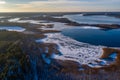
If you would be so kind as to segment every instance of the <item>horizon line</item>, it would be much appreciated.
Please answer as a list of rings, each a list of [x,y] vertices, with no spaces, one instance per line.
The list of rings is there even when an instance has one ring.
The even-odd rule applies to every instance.
[[[91,12],[120,12],[120,11],[87,11],[79,12],[80,11],[76,12],[78,11],[74,12],[70,11],[72,12],[56,12],[52,11],[54,12],[50,11],[52,12],[0,12],[1,13],[78,13]]]

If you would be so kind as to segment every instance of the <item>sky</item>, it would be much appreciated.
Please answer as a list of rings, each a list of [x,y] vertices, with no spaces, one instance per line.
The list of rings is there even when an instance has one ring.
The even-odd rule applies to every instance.
[[[0,0],[0,12],[99,12],[106,11],[104,12],[116,11],[120,11],[120,0]]]

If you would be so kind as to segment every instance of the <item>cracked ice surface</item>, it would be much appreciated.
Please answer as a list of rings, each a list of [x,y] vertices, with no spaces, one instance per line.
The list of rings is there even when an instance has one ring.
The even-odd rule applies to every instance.
[[[102,46],[95,46],[88,44],[76,41],[76,40],[70,38],[65,36],[60,33],[50,33],[45,35],[48,35],[46,36],[48,37],[41,40],[45,43],[54,43],[58,45],[59,47],[60,52],[63,54],[63,55],[55,57],[55,59],[65,60],[69,60],[76,61],[81,64],[86,64],[93,63],[94,65],[95,61],[99,61],[99,59],[101,56],[103,52],[102,48],[104,47]]]

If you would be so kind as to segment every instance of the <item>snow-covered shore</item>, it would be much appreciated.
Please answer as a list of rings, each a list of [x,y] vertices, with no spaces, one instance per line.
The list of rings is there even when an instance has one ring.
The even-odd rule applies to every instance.
[[[41,40],[41,39],[35,41],[38,43],[40,42],[41,44],[41,42],[46,43],[54,43],[58,45],[59,49],[58,50],[63,54],[61,55],[56,54],[53,52],[54,53],[50,56],[52,56],[52,58],[60,60],[68,60],[77,62],[81,65],[88,65],[90,67],[94,68],[98,68],[109,65],[114,62],[115,62],[115,61],[117,57],[116,53],[110,53],[112,54],[108,56],[108,59],[110,60],[105,59],[101,59],[101,57],[103,54],[103,48],[105,48],[105,46],[99,46],[101,45],[96,46],[89,44],[81,42],[79,42],[73,39],[63,35],[60,33],[49,33],[44,35],[48,36],[47,37]],[[50,59],[44,57],[44,61],[45,59],[47,63],[49,59],[49,62],[51,60]],[[50,62],[48,63],[50,64]]]
[[[103,46],[95,46],[88,44],[76,41],[76,40],[70,38],[65,36],[60,33],[50,33],[45,35],[47,35],[47,38],[44,38],[42,41],[42,42],[47,43],[54,43],[58,45],[59,47],[59,51],[63,54],[60,56],[55,57],[55,59],[65,60],[69,60],[76,61],[81,64],[84,64],[95,63],[96,60],[97,62],[102,55],[103,51],[103,49],[102,51]],[[36,41],[39,42],[39,40]],[[41,40],[40,41],[41,43]]]

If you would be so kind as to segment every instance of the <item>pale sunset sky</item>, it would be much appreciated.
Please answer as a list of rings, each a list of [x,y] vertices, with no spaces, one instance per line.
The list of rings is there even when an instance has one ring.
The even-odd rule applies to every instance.
[[[95,12],[93,11],[97,12],[106,11],[104,12],[117,11],[119,12],[120,10],[120,0],[0,0],[0,12]]]

